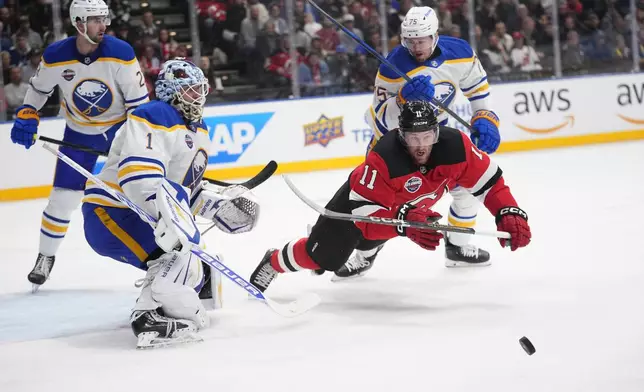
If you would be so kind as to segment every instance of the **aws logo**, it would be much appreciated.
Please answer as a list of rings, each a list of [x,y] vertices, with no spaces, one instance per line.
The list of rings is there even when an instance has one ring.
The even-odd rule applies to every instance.
[[[526,115],[559,112],[567,112],[571,107],[571,102],[569,96],[569,90],[565,88],[559,89],[542,90],[537,92],[530,92],[526,93],[522,92],[515,93],[514,111],[518,116]],[[543,134],[552,133],[560,130],[566,127],[574,127],[574,116],[570,115],[563,115],[560,122],[555,122],[550,126],[537,128],[529,124],[520,124],[516,122],[512,123],[518,128],[529,133]]]
[[[83,116],[90,117],[94,117],[99,116],[107,111],[111,106],[113,102],[113,95],[109,87],[103,82],[97,79],[83,79],[75,87],[72,96],[74,105]]]
[[[258,113],[238,115],[214,116],[204,118],[212,143],[208,163],[232,163],[237,161],[262,131],[267,123],[273,116],[275,112],[268,112],[266,113]]]
[[[620,107],[628,107],[637,105],[638,109],[640,108],[644,100],[644,83],[639,85],[633,84],[619,84],[617,87],[618,92],[617,97],[617,102]],[[644,125],[644,119],[640,119],[627,116],[621,114],[617,114],[618,117],[627,122],[633,124],[640,125]]]

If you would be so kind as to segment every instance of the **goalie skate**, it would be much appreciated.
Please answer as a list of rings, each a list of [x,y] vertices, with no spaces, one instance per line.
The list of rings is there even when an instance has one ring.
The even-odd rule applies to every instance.
[[[32,284],[32,293],[37,292],[40,286],[47,280],[52,269],[55,261],[55,256],[46,256],[39,253],[35,265],[32,270],[28,275],[28,279]]]
[[[132,314],[131,321],[132,329],[135,335],[138,339],[137,345],[137,349],[144,349],[159,348],[189,343],[194,343],[204,341],[197,332],[198,329],[194,322],[182,319],[176,319],[165,317],[160,309],[155,310],[136,311]]]
[[[458,246],[453,244],[446,238],[445,245],[445,266],[449,268],[456,267],[487,266],[491,264],[489,252],[488,252],[473,245]]]

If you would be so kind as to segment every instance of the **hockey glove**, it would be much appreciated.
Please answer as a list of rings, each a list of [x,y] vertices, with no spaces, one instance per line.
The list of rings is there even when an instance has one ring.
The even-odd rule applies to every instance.
[[[16,111],[16,118],[11,131],[11,139],[13,143],[19,144],[25,146],[28,150],[35,142],[35,137],[39,123],[39,116],[37,110],[33,107],[29,105],[21,105]]]
[[[479,149],[489,154],[494,153],[498,148],[500,143],[499,122],[499,118],[494,112],[486,110],[480,110],[475,112],[472,118],[471,123],[474,133],[470,135],[471,139]]]
[[[401,236],[405,236],[423,248],[429,250],[434,250],[439,246],[440,241],[443,237],[442,233],[438,232],[434,230],[397,226],[395,231]],[[405,203],[398,208],[396,218],[404,220],[429,223],[437,221],[443,216],[429,209],[423,208],[417,208],[411,204]]]
[[[398,95],[398,103],[401,105],[408,101],[431,101],[434,96],[435,88],[431,81],[431,76],[427,75],[420,75],[413,78],[403,86]]]
[[[511,240],[503,239],[498,239],[503,247],[510,245],[512,251],[514,251],[529,244],[531,239],[531,233],[530,228],[527,222],[528,218],[527,214],[524,211],[517,207],[505,207],[500,209],[496,216],[497,229],[500,231],[505,231],[511,234]]]
[[[246,187],[239,185],[235,185],[227,187],[220,187],[214,186],[206,182],[197,192],[193,198],[191,209],[194,214],[210,220],[222,231],[229,234],[236,234],[251,231],[256,225],[259,218],[260,207],[253,193]]]

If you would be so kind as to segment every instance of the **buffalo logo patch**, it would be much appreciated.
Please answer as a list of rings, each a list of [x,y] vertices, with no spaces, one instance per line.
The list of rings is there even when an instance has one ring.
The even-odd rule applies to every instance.
[[[417,192],[420,188],[422,184],[422,182],[421,178],[417,177],[410,177],[406,182],[404,186],[404,187],[408,192],[413,193]]]
[[[188,148],[192,149],[194,144],[192,139],[190,135],[186,134],[185,137],[185,142],[188,147]]]

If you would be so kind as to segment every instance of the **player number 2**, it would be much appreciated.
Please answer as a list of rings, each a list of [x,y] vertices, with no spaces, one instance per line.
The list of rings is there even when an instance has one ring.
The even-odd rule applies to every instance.
[[[369,182],[366,186],[368,189],[372,190],[374,189],[374,185],[376,178],[377,170],[373,169],[375,170],[371,170],[371,178]],[[365,165],[365,169],[362,177],[359,182],[361,185],[365,185],[365,181],[368,173],[369,171],[369,165]]]
[[[139,86],[141,87],[145,86],[144,79],[143,75],[141,71],[137,71],[136,75],[139,77]]]
[[[147,135],[147,144],[146,149],[152,149],[151,143],[152,139],[152,135],[153,134],[149,133]]]

